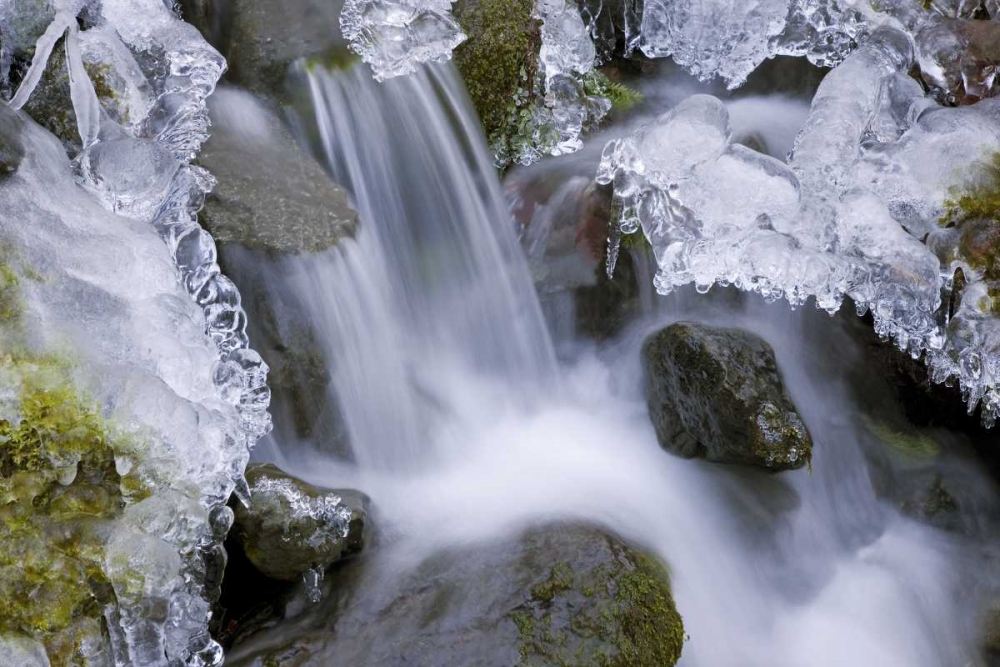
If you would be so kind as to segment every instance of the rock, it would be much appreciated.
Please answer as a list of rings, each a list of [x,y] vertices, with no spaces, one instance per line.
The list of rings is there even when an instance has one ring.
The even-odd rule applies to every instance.
[[[653,558],[598,530],[579,526],[554,525],[529,531],[518,538],[435,553],[414,569],[398,577],[375,570],[372,558],[362,558],[329,573],[329,596],[318,609],[297,619],[292,619],[232,650],[226,661],[232,665],[268,664],[277,666],[338,664],[392,666],[403,665],[562,666],[670,667],[679,659],[684,639],[683,622],[674,605],[666,570]]]
[[[319,251],[333,246],[341,239],[352,234],[357,222],[356,212],[349,205],[345,191],[331,179],[317,162],[302,152],[275,113],[246,93],[232,89],[221,89],[210,100],[210,113],[214,132],[199,156],[199,164],[209,170],[218,180],[218,185],[208,198],[201,216],[204,225],[220,244],[234,243],[279,254]]]
[[[0,108],[0,181],[16,172],[24,156],[24,149],[20,132],[22,120],[15,111],[4,103]]]
[[[233,534],[246,556],[258,571],[270,578],[283,581],[295,581],[311,570],[324,570],[339,560],[355,555],[363,549],[368,528],[367,510],[368,498],[357,491],[323,489],[309,484],[287,474],[271,464],[255,464],[247,468],[246,477],[251,493],[251,507],[236,503]]]
[[[718,462],[749,464],[776,471],[800,468],[810,462],[812,440],[786,390],[779,374],[773,350],[764,340],[748,332],[683,322],[668,327],[647,338],[642,350],[648,408],[661,446],[683,457],[702,457]]]
[[[541,42],[540,23],[532,17],[534,6],[532,0],[458,0],[453,8],[454,16],[469,38],[455,50],[454,58],[490,142],[506,141],[516,125],[511,119],[519,108],[528,108],[534,96],[533,81],[539,65],[538,58]]]
[[[982,649],[988,666],[1000,665],[1000,604],[996,604],[988,609],[984,616],[982,623],[983,632]]]
[[[900,503],[900,508],[903,513],[916,519],[945,530],[952,530],[957,529],[958,523],[955,515],[958,505],[952,494],[946,489],[940,474],[934,475],[926,487],[913,493]]]
[[[203,225],[215,237],[223,270],[240,288],[249,323],[248,332],[271,371],[272,409],[281,437],[318,438],[338,452],[348,449],[338,409],[328,398],[329,373],[309,311],[287,279],[288,256],[326,251],[356,231],[357,215],[348,202],[346,192],[328,176],[319,164],[299,148],[274,111],[246,92],[224,87],[209,99],[214,131],[198,161],[218,178],[218,185],[208,198],[200,217]]]
[[[212,2],[208,0],[182,0],[184,18],[191,20],[225,57],[229,65],[228,80],[259,94],[279,98],[283,95],[285,79],[290,65],[301,58],[338,56],[351,59],[339,27],[339,17],[344,0],[230,0],[226,2]]]

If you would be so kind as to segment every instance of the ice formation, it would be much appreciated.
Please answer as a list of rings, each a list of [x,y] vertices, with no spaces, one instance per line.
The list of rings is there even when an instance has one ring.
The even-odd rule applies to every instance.
[[[64,66],[46,61],[63,34],[72,106],[80,136],[80,151],[71,164],[57,139],[22,116],[15,118],[26,154],[15,175],[0,183],[0,206],[9,213],[0,219],[0,234],[33,279],[17,281],[24,312],[24,331],[9,333],[34,356],[73,355],[69,379],[99,401],[103,414],[144,445],[133,452],[115,449],[116,469],[143,489],[138,496],[123,489],[124,509],[108,526],[100,567],[115,593],[103,609],[109,637],[98,631],[85,637],[89,652],[118,664],[165,665],[219,665],[222,650],[208,636],[209,603],[225,558],[221,543],[232,520],[225,503],[233,491],[246,492],[242,476],[252,444],[270,428],[265,364],[249,346],[237,288],[218,270],[214,240],[197,225],[197,212],[213,182],[210,174],[190,164],[209,131],[205,101],[225,67],[224,59],[159,0],[41,1],[36,3],[0,2],[4,88],[35,37],[35,51],[10,104],[17,109],[30,100],[45,68]],[[115,89],[114,99],[99,99],[86,66],[98,64]]]
[[[641,228],[652,244],[659,268],[655,286],[663,294],[689,282],[706,291],[712,284],[731,284],[797,305],[814,296],[817,306],[833,312],[849,296],[861,311],[871,310],[878,331],[915,355],[925,352],[936,381],[958,378],[972,409],[982,400],[987,423],[1000,411],[1000,322],[990,314],[992,301],[981,298],[991,289],[982,271],[960,257],[958,233],[938,225],[949,186],[978,167],[989,152],[1000,149],[1000,99],[962,108],[938,107],[906,73],[913,63],[913,43],[906,33],[883,26],[826,78],[815,95],[809,117],[787,164],[731,142],[727,110],[717,98],[701,95],[690,98],[648,126],[606,145],[597,181],[614,185],[623,234]],[[952,277],[960,266],[969,282],[962,294],[953,293]],[[960,297],[960,305],[950,303],[942,294]]]
[[[818,65],[834,65],[850,52],[865,26],[864,15],[853,7],[854,0],[767,0],[735,4],[726,0],[713,0],[693,3],[682,0],[646,0],[643,6],[637,44],[642,53],[651,58],[670,57],[700,78],[722,77],[732,88],[741,85],[749,74],[765,59],[778,55],[805,56]]]
[[[371,66],[375,79],[381,81],[393,77],[412,73],[421,62],[442,62],[450,59],[452,50],[467,38],[451,15],[452,0],[346,0],[341,13],[340,27],[352,50]]]

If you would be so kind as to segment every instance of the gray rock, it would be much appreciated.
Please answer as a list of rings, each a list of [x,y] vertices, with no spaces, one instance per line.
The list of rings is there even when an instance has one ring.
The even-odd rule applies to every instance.
[[[15,111],[5,104],[0,104],[0,181],[16,172],[24,156],[24,149],[21,137],[21,126],[22,120]]]
[[[329,596],[319,607],[236,646],[226,659],[229,665],[272,665],[276,667],[340,664],[388,667],[398,665],[509,666],[517,664],[547,666],[670,667],[679,659],[684,639],[683,623],[673,603],[666,571],[658,562],[604,533],[588,527],[556,525],[528,532],[517,539],[498,541],[435,554],[403,575],[377,567],[378,561],[365,557],[333,570],[328,577]]]
[[[247,558],[259,572],[270,578],[283,581],[296,581],[311,569],[324,570],[339,560],[356,554],[363,549],[368,529],[367,497],[357,491],[322,489],[287,474],[271,464],[255,464],[247,468],[246,477],[251,493],[251,507],[236,504],[233,534]]]
[[[799,468],[810,461],[812,440],[787,392],[779,374],[773,350],[761,338],[743,331],[682,322],[669,326],[647,339],[642,350],[648,408],[661,446],[683,457],[703,457],[712,461],[753,465],[776,471]]]
[[[330,247],[346,236],[353,234],[357,221],[357,214],[349,205],[345,191],[331,179],[317,162],[301,151],[276,114],[246,92],[222,88],[210,99],[210,113],[214,132],[200,154],[199,163],[217,178],[218,184],[207,200],[201,216],[203,224],[220,244],[237,243],[246,247],[282,254],[319,251]]]
[[[283,96],[285,79],[290,65],[301,58],[349,58],[346,43],[340,32],[339,21],[343,0],[231,0],[224,2],[205,0],[182,0],[183,13],[226,58],[229,66],[228,80],[260,94],[275,97]]]

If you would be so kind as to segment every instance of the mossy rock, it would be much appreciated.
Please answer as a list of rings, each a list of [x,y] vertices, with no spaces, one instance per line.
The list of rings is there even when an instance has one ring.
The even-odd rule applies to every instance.
[[[454,16],[469,39],[455,49],[454,60],[464,80],[471,99],[491,144],[506,144],[513,139],[512,134],[522,119],[527,121],[536,96],[536,77],[539,66],[538,56],[541,45],[540,22],[533,18],[534,0],[458,0],[453,7]]]
[[[24,148],[21,135],[22,120],[18,113],[5,104],[0,108],[0,182],[15,173],[19,167],[24,156]]]
[[[297,667],[338,663],[357,665],[456,665],[559,667],[671,667],[680,657],[685,637],[682,620],[673,603],[667,571],[658,561],[605,532],[587,526],[556,524],[528,531],[518,537],[435,553],[407,573],[381,570],[371,558],[357,560],[328,574],[328,598],[317,608],[300,617],[287,620],[234,648],[228,657],[228,664]]]
[[[24,107],[24,111],[38,123],[54,134],[73,155],[81,149],[79,131],[70,92],[69,74],[66,59],[64,42],[61,38],[54,48],[42,77]],[[125,124],[128,120],[127,109],[119,104],[119,96],[114,88],[111,67],[104,63],[85,62],[84,67],[93,86],[99,102],[112,119]]]
[[[647,404],[661,447],[685,457],[703,457],[711,461],[752,465],[774,471],[794,469],[807,465],[811,459],[812,439],[783,384],[772,348],[760,337],[746,331],[682,322],[671,325],[649,337],[642,348]]]

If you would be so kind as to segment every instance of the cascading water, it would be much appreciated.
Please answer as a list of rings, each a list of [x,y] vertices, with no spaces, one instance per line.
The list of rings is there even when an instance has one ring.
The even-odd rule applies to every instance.
[[[497,180],[461,87],[451,66],[428,66],[415,75],[378,85],[362,67],[343,72],[314,71],[308,75],[322,146],[330,171],[352,194],[362,223],[358,238],[329,253],[290,259],[295,289],[313,318],[332,368],[333,386],[357,461],[386,469],[412,466],[426,449],[428,422],[447,410],[454,379],[472,374],[503,387],[504,394],[530,402],[536,392],[554,383],[555,365],[553,352]]]
[[[670,564],[674,594],[689,636],[680,664],[688,667],[781,667],[861,665],[920,667],[966,664],[976,654],[973,598],[988,594],[996,582],[960,574],[988,568],[996,507],[992,484],[963,459],[960,439],[933,433],[953,453],[937,464],[958,482],[961,506],[971,507],[972,537],[957,537],[910,520],[875,490],[913,466],[887,458],[888,444],[863,426],[863,409],[847,380],[859,362],[842,328],[816,312],[791,312],[752,296],[746,307],[714,306],[712,299],[679,293],[599,354],[577,342],[576,363],[555,372],[549,344],[493,178],[474,129],[462,113],[448,67],[434,67],[377,89],[363,73],[314,74],[310,80],[330,169],[354,194],[363,227],[356,241],[342,243],[338,253],[296,258],[292,280],[321,331],[357,460],[356,466],[284,444],[285,465],[313,483],[366,489],[379,509],[380,532],[389,537],[365,563],[363,596],[344,609],[334,600],[235,649],[229,662],[245,665],[278,646],[307,645],[312,661],[386,665],[395,642],[411,639],[378,616],[400,574],[469,543],[509,538],[528,526],[560,519],[598,524],[652,550]],[[816,442],[812,469],[774,475],[674,458],[659,450],[639,386],[638,346],[648,333],[680,318],[752,330],[774,346],[785,381]],[[737,102],[750,126],[764,118],[774,127],[746,127],[770,137],[783,119],[804,115],[780,97]],[[449,600],[446,607],[460,626],[473,601]],[[580,157],[596,163],[596,151],[584,151]]]

